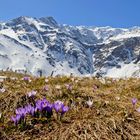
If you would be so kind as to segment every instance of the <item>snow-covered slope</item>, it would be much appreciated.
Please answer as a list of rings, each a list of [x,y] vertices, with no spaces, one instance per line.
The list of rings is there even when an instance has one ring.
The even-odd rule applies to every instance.
[[[0,70],[26,71],[27,72],[35,75],[39,75],[41,71],[43,75],[57,75],[59,74],[70,75],[71,73],[77,76],[88,75],[100,75],[112,77],[130,77],[134,76],[136,77],[140,76],[140,66],[139,62],[140,58],[140,27],[135,27],[127,29],[107,27],[92,27],[78,26],[60,25],[51,17],[38,18],[40,19],[29,17],[20,17],[9,21],[0,23]]]

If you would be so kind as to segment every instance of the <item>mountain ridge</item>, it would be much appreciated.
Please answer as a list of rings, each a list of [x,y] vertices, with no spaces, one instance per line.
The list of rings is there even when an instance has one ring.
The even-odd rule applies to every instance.
[[[140,27],[135,27],[127,29],[123,28],[101,27],[93,27],[77,26],[61,25],[57,23],[53,17],[49,17],[35,18],[22,16],[15,19],[5,22],[0,23],[0,59],[1,61],[0,65],[0,69],[3,70],[11,69],[14,71],[25,71],[34,75],[39,75],[40,70],[43,75],[48,76],[53,73],[54,76],[59,75],[68,75],[72,74],[76,76],[98,75],[112,77],[140,77],[139,68],[140,32]]]

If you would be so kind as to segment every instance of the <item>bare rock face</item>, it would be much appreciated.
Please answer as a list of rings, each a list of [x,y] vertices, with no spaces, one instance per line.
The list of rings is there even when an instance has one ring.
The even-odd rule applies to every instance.
[[[86,75],[97,75],[113,77],[137,77],[140,75],[139,71],[140,67],[139,63],[140,57],[140,27],[135,27],[128,29],[120,29],[108,27],[91,27],[62,25],[58,24],[52,17],[44,17],[39,19],[30,17],[20,17],[4,23],[0,23],[0,70],[6,70],[8,69],[13,70],[26,71],[31,74],[38,75],[41,70],[42,74],[47,76],[52,74],[57,75],[69,75],[72,73],[77,76]]]

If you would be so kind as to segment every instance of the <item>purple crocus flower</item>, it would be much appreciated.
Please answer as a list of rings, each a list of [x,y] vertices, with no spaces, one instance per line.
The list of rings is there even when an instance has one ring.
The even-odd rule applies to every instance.
[[[31,81],[30,77],[26,76],[23,78],[24,81],[31,82]]]
[[[52,113],[53,104],[52,106],[52,104],[48,102],[49,103],[44,103],[43,106],[43,111],[47,111],[48,113]]]
[[[48,105],[47,103],[45,107],[44,105],[44,110],[48,112],[49,113],[53,112],[52,111],[53,105],[50,103],[48,103]]]
[[[49,102],[45,99],[43,99],[41,104],[42,108],[45,108],[47,106]]]
[[[23,80],[28,81],[30,80],[30,77],[25,76],[23,79]]]
[[[51,112],[53,107],[53,105],[48,101],[44,98],[42,101],[41,105],[42,105],[43,110],[48,111],[46,112]]]
[[[33,116],[35,112],[35,108],[29,104],[26,106],[25,107],[26,113],[31,114]]]
[[[41,99],[43,105],[44,104],[46,103],[46,104],[50,101],[46,100],[46,99],[45,97],[42,101]]]
[[[33,107],[31,107],[30,112],[31,115],[33,116],[35,113],[35,108]]]
[[[137,102],[137,98],[132,98],[132,100],[131,101],[133,106],[135,106]]]
[[[18,114],[14,117],[15,116],[11,116],[11,120],[13,121],[15,125],[17,125],[21,118],[22,117]]]
[[[61,115],[62,113],[62,115],[68,111],[69,109],[69,107],[67,106],[63,106],[62,109]]]
[[[42,100],[37,100],[35,104],[36,108],[35,109],[39,111],[42,111],[43,107],[42,104],[43,104]]]
[[[26,109],[21,107],[21,108],[16,109],[16,115],[20,115],[22,119],[23,118],[24,118],[27,112]]]
[[[53,107],[57,113],[61,111],[63,106],[64,106],[63,102],[62,102],[58,100],[59,101],[56,101],[53,105]]]

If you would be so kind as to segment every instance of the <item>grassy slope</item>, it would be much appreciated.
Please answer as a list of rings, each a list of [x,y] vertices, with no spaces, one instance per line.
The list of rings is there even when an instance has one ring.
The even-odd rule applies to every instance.
[[[98,79],[92,78],[80,78],[60,77],[54,78],[50,77],[48,82],[49,90],[47,92],[43,90],[43,86],[46,85],[45,78],[38,78],[32,77],[32,83],[27,83],[20,79],[24,76],[20,74],[10,73],[4,73],[0,72],[0,75],[6,75],[9,77],[17,77],[17,80],[12,80],[8,79],[3,82],[3,86],[7,89],[5,93],[0,93],[0,110],[5,118],[0,120],[0,139],[33,139],[33,140],[37,139],[60,140],[66,139],[73,140],[81,139],[86,140],[97,140],[115,140],[128,139],[132,140],[135,139],[140,140],[140,113],[133,110],[131,102],[131,98],[136,97],[139,101],[136,106],[138,108],[140,105],[140,79],[134,79],[122,80],[111,82],[111,79],[106,80],[106,84],[101,83]],[[28,102],[27,96],[27,92],[32,90],[36,90],[37,92],[36,99],[47,97],[46,98],[51,101],[62,100],[71,108],[64,117],[61,122],[56,120],[55,117],[48,123],[42,120],[36,124],[30,124],[30,127],[23,129],[15,128],[10,121],[10,117],[13,113],[16,107],[22,106]],[[89,97],[93,100],[93,107],[89,108],[85,105]],[[73,86],[73,90],[69,92],[66,88],[64,84],[69,84],[70,82]],[[93,91],[93,86],[96,84],[99,88],[95,91]],[[61,90],[55,88],[56,85],[61,85]]]

